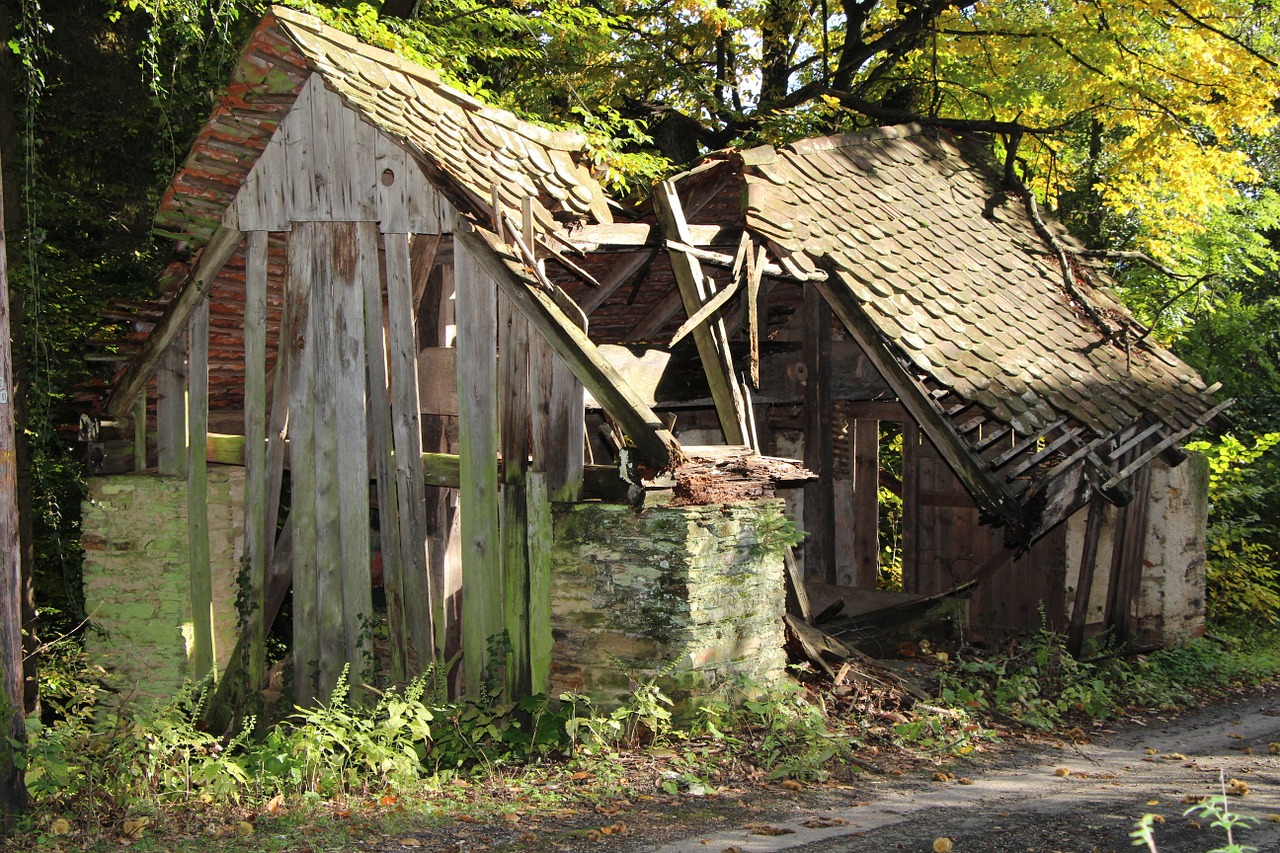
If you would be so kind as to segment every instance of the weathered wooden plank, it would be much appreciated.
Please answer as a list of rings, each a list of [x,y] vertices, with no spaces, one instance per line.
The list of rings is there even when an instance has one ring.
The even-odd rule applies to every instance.
[[[746,437],[743,409],[737,390],[723,320],[696,326],[693,334],[719,417],[726,444],[744,444]],[[671,248],[668,253],[686,314],[692,318],[708,300],[704,276],[698,261],[691,252]],[[686,244],[692,242],[674,184],[668,181],[656,187],[653,198],[656,215],[665,233]]]
[[[313,327],[319,323],[311,309],[312,283],[312,235],[315,228],[309,223],[297,223],[289,238],[286,286],[286,309],[294,336],[290,343],[292,350],[292,372],[289,390],[289,448],[291,492],[290,517],[293,527],[293,654],[295,703],[302,707],[311,706],[318,697],[319,633],[317,627],[317,587],[315,489],[314,382],[315,364]]]
[[[163,354],[157,374],[157,464],[159,474],[167,476],[178,476],[185,472],[186,442],[186,403],[185,399],[186,373],[185,359],[179,346],[176,342]]]
[[[812,289],[806,289],[804,305],[804,330],[803,355],[806,372],[804,420],[804,467],[819,474],[818,479],[804,485],[804,528],[808,534],[804,543],[805,575],[808,580],[826,583],[837,583],[834,535],[835,520],[833,486],[834,479],[833,442],[834,411],[830,392],[831,332],[831,314],[827,306]]]
[[[208,300],[202,299],[191,316],[188,334],[188,424],[189,432],[187,462],[188,514],[188,546],[192,618],[191,673],[193,680],[201,680],[214,673],[215,651],[212,624],[212,582],[210,562],[207,508],[207,468],[204,451],[208,412],[208,329],[209,321]]]
[[[314,182],[315,164],[312,148],[314,134],[312,126],[312,94],[316,87],[323,87],[321,75],[312,75],[303,86],[282,125],[284,133],[284,149],[288,187],[287,203],[290,219],[294,221],[310,221],[316,218],[316,199]]]
[[[438,234],[416,234],[411,238],[410,259],[412,282],[412,302],[415,319],[419,316],[423,299],[436,264],[436,260],[444,237]],[[453,371],[449,371],[449,376],[453,377]]]
[[[1100,496],[1096,495],[1090,500],[1078,577],[1074,597],[1066,643],[1068,651],[1074,656],[1078,657],[1082,648],[1096,566],[1098,547],[1106,503]]]
[[[552,500],[575,501],[581,493],[585,440],[584,405],[585,396],[583,387],[567,365],[541,336],[532,336],[530,343],[530,414],[534,468],[545,473]]]
[[[259,695],[265,683],[266,639],[265,610],[267,536],[274,535],[274,525],[268,530],[265,509],[269,474],[266,468],[266,359],[268,234],[262,230],[247,234],[245,256],[244,352],[245,482],[244,514],[246,579],[248,588],[243,591],[249,605],[242,610],[243,630],[248,639],[246,670],[250,697]]]
[[[409,237],[403,234],[385,234],[386,287],[388,296],[389,356],[397,494],[400,514],[401,551],[408,658],[406,662],[410,675],[424,671],[435,658],[434,617],[443,605],[433,593],[428,574],[429,562],[422,459],[422,440],[417,362],[417,340],[415,318],[413,312]]]
[[[873,589],[878,587],[879,570],[879,421],[870,419],[853,420],[853,468],[854,490],[853,494],[854,564],[854,586]],[[846,521],[837,517],[836,524],[841,525]]]
[[[404,572],[399,507],[393,453],[394,447],[388,378],[386,338],[384,334],[384,300],[377,252],[371,258],[366,252],[360,255],[360,279],[363,291],[365,344],[368,366],[370,429],[378,505],[379,537],[383,571],[383,586],[387,604],[388,642],[391,661],[391,676],[394,683],[403,685],[408,679],[408,641],[406,632],[404,594]]]
[[[504,295],[498,293],[498,366],[499,446],[502,461],[500,481],[500,528],[502,544],[503,614],[509,647],[505,668],[507,697],[527,695],[530,685],[529,614],[530,576],[528,549],[526,478],[529,467],[530,440],[529,337],[528,323]]]
[[[133,433],[134,471],[141,471],[147,467],[147,428],[148,414],[146,388],[145,387],[140,391],[134,405],[133,422]]]
[[[219,227],[202,250],[189,275],[156,323],[137,357],[132,361],[107,402],[106,411],[113,417],[123,417],[130,409],[137,394],[146,386],[165,354],[175,343],[186,328],[191,315],[207,299],[209,288],[241,244],[241,233],[233,228]]]
[[[598,287],[588,290],[578,302],[582,309],[588,316],[612,296],[618,289],[651,263],[657,252],[656,248],[650,251],[635,253],[627,256],[612,267],[600,281]],[[644,224],[645,229],[652,227]]]
[[[280,510],[284,468],[287,455],[286,432],[288,422],[291,379],[298,354],[294,346],[295,313],[289,309],[288,294],[281,291],[285,302],[279,325],[276,360],[272,378],[271,410],[269,418],[265,459],[267,479],[264,510],[266,536],[265,564],[271,567],[274,556],[276,533]]]
[[[599,251],[623,251],[644,247],[660,247],[662,235],[659,227],[645,223],[611,223],[606,225],[590,224],[573,228],[571,232],[552,235],[554,239],[588,253]],[[688,230],[692,245],[701,246],[735,243],[743,233],[741,228],[735,226],[691,225]]]
[[[863,313],[855,296],[839,279],[834,277],[830,280],[814,282],[811,286],[817,288],[877,369],[894,390],[905,407],[975,498],[980,507],[1006,525],[1013,539],[1026,540],[1022,508],[1003,483],[997,481],[971,452],[952,424],[937,412],[924,389],[881,344],[879,334]]]
[[[341,449],[332,462],[336,467],[338,495],[345,660],[351,665],[351,683],[372,683],[374,658],[371,627],[375,619],[371,593],[369,505],[369,468],[366,401],[367,372],[364,330],[362,275],[370,273],[377,278],[378,235],[376,222],[334,224],[335,239],[332,245],[335,335],[334,346],[337,381],[334,394],[336,432]]]
[[[338,430],[336,398],[340,381],[336,350],[337,277],[341,275],[338,244],[350,236],[348,223],[315,222],[306,224],[310,232],[312,257],[311,346],[314,360],[313,391],[311,404],[314,456],[311,462],[315,475],[314,491],[316,560],[316,628],[318,632],[318,689],[321,700],[328,700],[346,664],[342,538],[341,533],[342,503],[337,462],[340,453],[347,456]],[[357,674],[353,673],[350,680],[357,682]]]
[[[420,389],[420,406],[423,414],[453,416],[458,415],[458,406],[456,372],[456,359],[457,351],[451,347],[425,347],[419,351],[417,358]]]
[[[619,423],[635,443],[642,458],[660,470],[672,469],[681,457],[678,444],[660,419],[626,384],[580,328],[566,316],[549,294],[528,287],[507,268],[495,250],[479,232],[460,230],[454,238],[489,273],[529,320],[531,324],[565,362],[580,381]]]
[[[310,152],[314,179],[312,201],[314,206],[308,211],[294,210],[295,219],[304,217],[309,220],[330,220],[335,218],[334,199],[336,189],[332,181],[335,161],[340,159],[340,152],[334,151],[334,141],[330,123],[336,111],[329,109],[333,102],[321,75],[313,75],[309,80],[311,129]]]
[[[499,529],[497,371],[495,352],[497,333],[497,291],[493,278],[474,260],[468,244],[454,256],[457,322],[459,429],[461,441],[460,500],[462,506],[463,644],[465,683],[470,696],[478,696],[485,685],[486,670],[490,668],[489,643],[505,630],[500,533]]]
[[[551,557],[553,538],[551,507],[546,476],[539,471],[530,471],[526,485],[529,568],[528,615],[530,691],[535,694],[545,694],[549,690],[553,642],[551,603]]]

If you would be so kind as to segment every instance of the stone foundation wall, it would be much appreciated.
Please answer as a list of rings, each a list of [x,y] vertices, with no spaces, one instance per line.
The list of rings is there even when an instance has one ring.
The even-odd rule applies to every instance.
[[[144,474],[90,477],[83,509],[84,586],[86,605],[94,630],[87,635],[86,648],[107,670],[123,701],[133,696],[160,697],[172,695],[187,677],[191,629],[187,527],[186,479]],[[221,670],[234,646],[237,622],[235,607],[236,581],[242,559],[244,470],[238,467],[209,466],[208,510],[214,605],[215,657]]]
[[[780,499],[718,506],[649,508],[639,513],[626,506],[587,503],[558,506],[555,511],[552,587],[552,696],[564,691],[583,693],[604,704],[616,704],[633,689],[633,683],[669,670],[668,689],[704,688],[731,677],[746,676],[762,684],[782,677],[786,661],[783,649],[784,567],[777,526],[785,523]]]

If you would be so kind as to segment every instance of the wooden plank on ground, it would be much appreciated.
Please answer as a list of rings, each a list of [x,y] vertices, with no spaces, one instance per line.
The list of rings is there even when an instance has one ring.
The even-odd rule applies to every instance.
[[[532,327],[547,341],[599,403],[621,424],[624,431],[635,443],[641,457],[658,470],[670,470],[682,459],[678,444],[660,419],[626,383],[574,321],[567,316],[549,293],[529,287],[507,267],[495,249],[479,231],[460,231],[454,238],[486,270],[529,320]]]
[[[293,655],[295,704],[301,707],[313,706],[318,696],[316,676],[319,662],[319,633],[317,627],[317,590],[315,498],[314,380],[315,367],[313,327],[318,324],[311,310],[312,280],[312,237],[314,229],[312,223],[296,223],[290,235],[285,296],[289,324],[295,333],[291,345],[292,374],[289,390],[289,444],[291,495],[289,518],[293,526]]]
[[[187,460],[188,488],[188,544],[192,621],[191,676],[197,682],[214,673],[215,652],[212,623],[212,586],[207,509],[207,465],[204,451],[208,412],[208,341],[209,319],[208,300],[202,299],[191,315],[188,333],[188,417],[189,431]]]
[[[497,335],[497,289],[491,276],[475,261],[468,246],[455,252],[460,454],[460,484],[463,590],[463,647],[465,680],[469,695],[478,696],[485,685],[486,670],[490,667],[489,644],[504,631],[501,543],[499,532],[497,370],[495,351]]]
[[[245,298],[244,309],[244,375],[245,483],[244,514],[246,579],[248,588],[242,592],[248,598],[248,607],[242,609],[243,632],[248,637],[246,670],[250,697],[259,695],[265,684],[266,639],[265,610],[267,536],[274,536],[274,525],[268,531],[265,511],[268,474],[266,467],[266,342],[267,308],[266,300],[268,253],[267,232],[253,231],[246,238]]]
[[[351,684],[372,684],[374,674],[373,627],[375,620],[372,598],[369,505],[369,461],[366,401],[367,374],[362,276],[370,273],[377,278],[378,237],[377,223],[368,221],[334,226],[333,265],[336,375],[335,420],[340,450],[335,459],[340,514],[341,572],[345,658],[351,668]]]
[[[530,471],[526,485],[529,567],[528,612],[530,691],[535,694],[544,694],[549,690],[553,642],[551,604],[551,557],[553,538],[551,506],[546,476],[542,472]]]
[[[530,449],[529,329],[527,322],[507,297],[498,293],[498,361],[499,445],[502,460],[500,526],[502,542],[503,613],[509,645],[505,669],[507,696],[515,698],[529,693],[529,575],[526,483]]]
[[[389,358],[397,496],[400,515],[401,559],[407,647],[406,667],[409,677],[425,671],[436,658],[434,620],[441,606],[429,581],[426,511],[422,465],[422,439],[417,359],[418,344],[413,304],[409,238],[407,234],[386,234],[384,238],[388,311]]]

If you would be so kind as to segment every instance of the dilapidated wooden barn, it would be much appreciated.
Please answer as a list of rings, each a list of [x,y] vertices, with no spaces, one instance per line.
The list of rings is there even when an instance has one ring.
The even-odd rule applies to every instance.
[[[810,591],[862,609],[881,603],[882,484],[901,495],[902,593],[909,598],[978,581],[971,611],[990,630],[1035,627],[1042,606],[1055,624],[1105,622],[1136,629],[1151,462],[1178,462],[1177,442],[1221,410],[1197,375],[1153,343],[1088,270],[1061,253],[1066,238],[1039,224],[958,139],[914,127],[719,154],[655,189],[651,205],[624,209],[605,197],[582,137],[532,126],[451,89],[434,73],[278,7],[257,27],[226,91],[164,199],[156,223],[186,254],[171,265],[156,303],[131,307],[132,332],[115,347],[124,364],[87,422],[91,464],[99,471],[185,477],[192,675],[208,673],[214,660],[210,541],[242,536],[239,632],[254,689],[263,686],[263,635],[291,587],[295,698],[304,703],[331,690],[343,667],[374,659],[372,585],[383,587],[393,678],[461,662],[467,688],[478,691],[500,664],[511,691],[548,689],[560,634],[552,614],[553,510],[593,502],[716,506],[782,496],[808,537],[801,560]],[[209,534],[210,464],[243,466],[243,496],[226,533]],[[1106,612],[1094,619],[1089,608],[1103,527],[1113,531]],[[901,468],[890,477],[880,462],[887,435],[897,435]],[[1082,544],[1068,560],[1069,520],[1084,510]],[[597,529],[602,551],[617,531]],[[783,599],[781,572],[769,596]]]

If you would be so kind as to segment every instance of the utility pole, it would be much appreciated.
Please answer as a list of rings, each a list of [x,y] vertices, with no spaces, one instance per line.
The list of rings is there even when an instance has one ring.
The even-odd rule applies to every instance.
[[[0,204],[0,679],[3,683],[0,692],[0,833],[9,834],[16,818],[26,811],[27,791],[16,753],[25,742],[22,621],[22,588],[17,497],[17,471],[9,297],[3,204]],[[3,198],[2,162],[0,164],[0,198]]]

